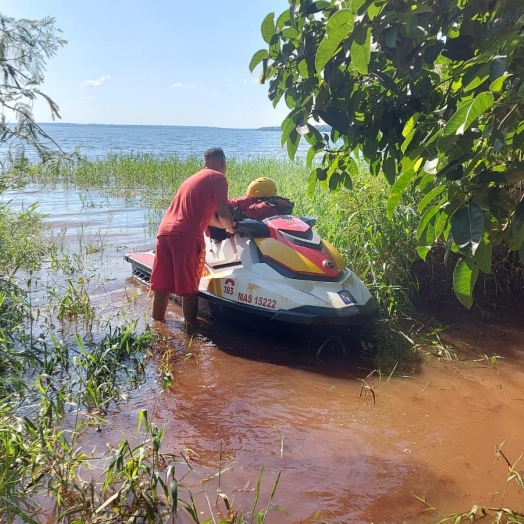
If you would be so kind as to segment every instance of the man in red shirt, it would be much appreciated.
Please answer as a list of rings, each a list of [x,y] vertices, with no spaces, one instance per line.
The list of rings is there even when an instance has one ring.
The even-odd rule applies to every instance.
[[[150,281],[151,289],[154,293],[152,315],[155,320],[164,321],[170,293],[181,296],[184,319],[189,324],[193,324],[197,321],[198,301],[198,287],[205,259],[204,231],[209,224],[224,229],[234,235],[234,223],[228,207],[228,184],[225,175],[227,167],[224,153],[221,148],[211,148],[204,153],[204,168],[184,181],[180,187],[161,221],[157,235],[156,253]]]

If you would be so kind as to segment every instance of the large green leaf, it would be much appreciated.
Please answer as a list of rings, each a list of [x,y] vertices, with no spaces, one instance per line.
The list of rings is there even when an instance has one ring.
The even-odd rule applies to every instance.
[[[433,205],[427,209],[420,221],[417,229],[416,236],[417,240],[422,240],[422,234],[425,233],[427,227],[431,220],[433,220],[435,216],[439,209],[439,205]]]
[[[387,206],[387,214],[390,219],[393,217],[393,214],[399,202],[402,195],[411,181],[415,175],[415,171],[413,167],[410,169],[406,170],[396,181],[391,190],[390,195],[388,199]]]
[[[338,107],[332,106],[325,110],[321,110],[317,111],[318,116],[328,125],[329,125],[339,132],[345,134],[349,131],[349,127],[350,123],[348,117],[344,111]]]
[[[368,70],[371,54],[371,30],[368,26],[367,29],[362,26],[356,26],[360,29],[357,30],[351,45],[350,55],[352,64],[358,72],[365,75],[368,74]]]
[[[493,243],[491,240],[487,231],[485,231],[475,253],[475,260],[478,266],[481,271],[487,274],[491,274],[491,263],[493,247]]]
[[[402,136],[405,138],[414,130],[415,126],[421,115],[421,113],[416,112],[410,117],[404,126],[403,130],[402,131]]]
[[[288,156],[292,162],[293,161],[300,142],[301,136],[294,128],[290,133],[287,142],[287,148]]]
[[[331,16],[326,25],[326,33],[319,46],[316,53],[315,64],[316,71],[320,73],[331,59],[337,51],[342,41],[347,38],[353,29],[354,21],[354,16],[350,9],[342,9]]]
[[[292,117],[292,113],[285,118],[281,125],[282,132],[281,139],[281,147],[285,144],[289,137],[290,133],[294,130],[295,130],[296,125],[294,120]]]
[[[324,143],[322,135],[318,129],[314,126],[308,123],[308,132],[305,136],[306,140],[310,145],[315,146],[320,145],[321,149],[324,147]]]
[[[507,63],[507,55],[496,55],[491,61],[489,67],[489,78],[492,83],[494,81],[505,74]]]
[[[449,219],[453,214],[465,201],[466,197],[463,193],[453,198],[451,202],[449,202],[443,206],[442,211],[438,217],[435,224],[435,238],[439,238],[447,228]]]
[[[324,0],[319,0],[315,2],[314,2],[308,7],[307,14],[309,15],[314,14],[318,12],[328,8],[332,5],[330,1]]]
[[[417,245],[417,252],[421,260],[425,261],[428,253],[429,253],[430,249],[430,247],[426,241],[426,235],[427,229],[426,229],[420,239],[418,240]]]
[[[322,151],[324,147],[323,142],[322,144],[318,144],[312,145],[308,150],[306,161],[308,167],[311,168],[313,164],[314,158],[318,153]]]
[[[350,0],[349,4],[351,4],[349,6],[351,10],[355,15],[359,15],[359,10],[366,4],[366,0]]]
[[[382,166],[383,171],[389,184],[392,185],[394,184],[396,179],[397,173],[396,163],[394,157],[388,156],[383,163]]]
[[[423,197],[418,206],[418,213],[422,213],[425,208],[432,200],[438,196],[446,189],[446,185],[439,185],[431,190]]]
[[[462,135],[471,125],[474,121],[493,105],[494,101],[494,95],[490,92],[480,92],[473,100],[469,100],[463,103],[447,123],[443,130],[443,135]]]
[[[315,170],[310,173],[308,180],[307,193],[309,198],[312,198],[314,194],[317,183],[318,177],[317,179],[317,174],[316,170]]]
[[[471,308],[473,301],[472,295],[474,287],[478,277],[479,269],[474,260],[469,258],[465,259],[460,257],[455,267],[453,275],[453,285],[455,294],[461,303],[467,308]]]
[[[471,35],[461,35],[455,38],[447,38],[443,52],[442,50],[442,55],[454,61],[464,61],[473,58],[474,52],[470,45],[474,39]]]
[[[409,13],[402,13],[399,18],[401,23],[400,28],[400,33],[410,38],[422,38],[428,35],[428,30],[423,26],[425,25],[424,18],[413,14]]]
[[[455,243],[462,253],[469,257],[473,257],[482,237],[484,230],[484,214],[481,208],[476,202],[472,203],[461,208],[453,216],[451,222],[451,232]]]
[[[505,74],[499,77],[490,84],[489,89],[492,93],[499,93],[503,90],[505,80],[511,76],[510,74]]]
[[[349,175],[354,176],[358,176],[359,172],[359,169],[357,164],[354,160],[353,158],[349,157],[347,161],[346,162],[346,167],[349,173]]]
[[[263,38],[265,42],[269,44],[275,32],[274,13],[270,12],[264,19],[261,26],[261,33]]]
[[[328,181],[330,191],[336,191],[340,189],[339,184],[340,186],[341,176],[341,171],[337,170],[331,174]]]
[[[254,54],[249,65],[249,69],[252,73],[255,68],[263,59],[268,58],[269,55],[267,50],[265,49],[261,49]]]
[[[524,241],[524,201],[521,201],[517,206],[513,215],[511,222],[510,237],[509,246],[510,250],[520,250],[521,247]]]
[[[293,28],[289,27],[285,27],[282,31],[281,33],[283,38],[290,39],[294,39],[298,38],[299,34],[297,30]]]

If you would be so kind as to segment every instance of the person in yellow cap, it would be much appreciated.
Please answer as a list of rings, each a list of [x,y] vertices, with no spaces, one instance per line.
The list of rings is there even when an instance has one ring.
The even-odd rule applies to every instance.
[[[246,195],[249,197],[262,198],[277,197],[277,188],[275,182],[271,179],[267,177],[260,177],[250,183],[247,189]]]

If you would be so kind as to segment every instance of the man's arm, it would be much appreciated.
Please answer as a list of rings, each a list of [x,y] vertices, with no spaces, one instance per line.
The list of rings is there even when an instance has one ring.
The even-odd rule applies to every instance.
[[[208,225],[217,228],[224,229],[224,227],[220,221],[218,217],[218,215],[215,211],[212,216]]]
[[[233,234],[235,233],[233,217],[232,217],[231,213],[227,204],[217,204],[218,222],[219,220],[220,225],[216,227],[221,227],[225,229],[228,233]],[[212,219],[212,220],[216,217],[213,217]]]

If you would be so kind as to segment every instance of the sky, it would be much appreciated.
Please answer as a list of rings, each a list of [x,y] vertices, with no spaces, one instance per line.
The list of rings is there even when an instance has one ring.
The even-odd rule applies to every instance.
[[[69,42],[48,60],[42,91],[58,103],[62,122],[85,124],[168,125],[256,128],[264,126],[279,126],[289,110],[282,101],[275,109],[267,96],[269,86],[258,84],[261,66],[250,72],[249,64],[254,52],[266,47],[260,32],[261,23],[268,13],[274,12],[277,16],[289,7],[286,0],[3,0],[0,12],[5,16],[16,18],[41,19],[48,16],[56,18],[56,26],[62,30],[61,37]],[[35,120],[42,123],[51,121],[50,111],[43,102],[34,105]]]

